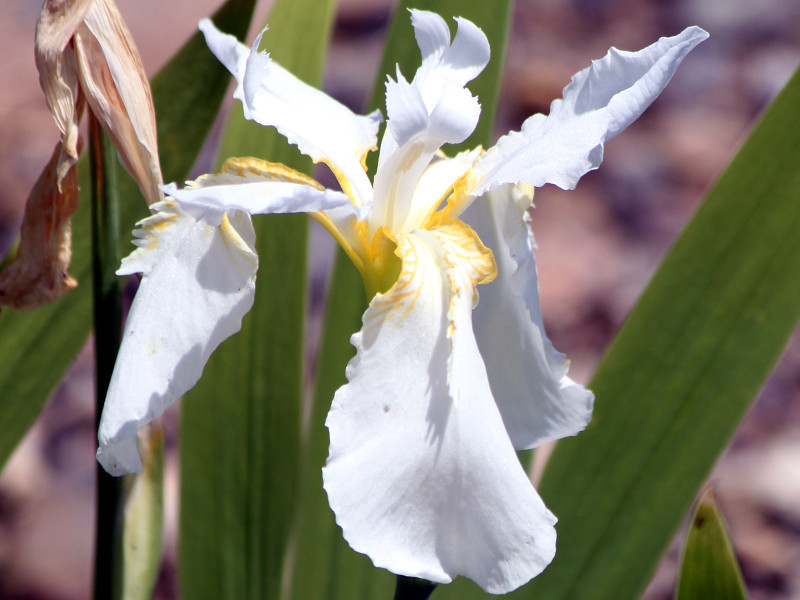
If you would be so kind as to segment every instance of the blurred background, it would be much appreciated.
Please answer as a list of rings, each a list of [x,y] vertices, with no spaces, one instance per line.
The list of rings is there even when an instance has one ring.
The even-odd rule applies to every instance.
[[[547,110],[574,73],[603,55],[611,44],[632,51],[694,23],[706,28],[712,36],[686,59],[664,94],[625,134],[608,144],[602,169],[586,176],[573,193],[549,187],[537,191],[534,223],[544,318],[554,345],[572,358],[572,377],[586,384],[602,354],[661,259],[761,113],[800,63],[800,3],[785,0],[516,0],[497,127],[498,135],[519,127],[526,116]],[[88,345],[0,476],[0,600],[76,600],[90,597],[94,491],[93,371],[91,349]],[[800,599],[800,338],[796,335],[712,475],[753,599]],[[41,0],[4,0],[0,36],[0,252],[4,254],[17,232],[27,195],[59,137],[40,92],[33,56],[33,37]],[[392,0],[340,0],[324,89],[359,112],[365,107],[393,4]],[[117,0],[139,46],[148,74],[152,75],[194,30],[198,19],[214,11],[219,0]],[[177,599],[175,540],[177,489],[175,445],[178,417],[176,409],[166,415],[168,458],[165,558],[156,597]],[[324,295],[329,239],[313,235],[311,311],[316,314]],[[652,600],[672,597],[680,533],[644,596]],[[253,22],[258,30],[269,8],[264,4]]]

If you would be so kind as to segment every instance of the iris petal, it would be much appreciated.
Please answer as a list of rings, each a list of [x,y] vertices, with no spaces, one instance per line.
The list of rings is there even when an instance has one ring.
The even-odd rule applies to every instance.
[[[545,442],[577,434],[585,428],[592,416],[593,394],[567,376],[569,362],[564,355],[554,349],[545,332],[539,305],[538,280],[533,252],[534,245],[525,210],[530,202],[522,200],[525,191],[505,186],[476,201],[461,217],[476,230],[484,243],[492,249],[497,263],[497,276],[495,281],[481,288],[481,300],[473,314],[475,335],[489,375],[492,391],[515,449],[533,448]]]
[[[404,231],[419,179],[441,146],[463,142],[474,130],[480,117],[480,106],[477,99],[463,86],[481,72],[490,59],[488,41],[480,29],[465,19],[457,19],[458,31],[452,46],[448,27],[442,18],[434,13],[412,10],[412,22],[422,55],[422,64],[410,84],[398,70],[396,81],[389,79],[386,85],[387,125],[381,145],[378,167],[374,184],[374,204],[369,223],[372,234],[384,225],[394,231]]]
[[[519,464],[490,391],[487,376],[472,333],[471,318],[476,283],[491,277],[494,264],[472,231],[456,221],[437,229],[398,236],[398,254],[404,261],[399,281],[384,295],[376,295],[364,316],[362,330],[351,339],[358,352],[347,368],[348,383],[337,392],[327,420],[331,440],[330,455],[322,476],[331,506],[348,542],[355,550],[368,554],[375,564],[397,573],[444,583],[464,574],[492,593],[506,593],[537,575],[550,561],[555,551],[555,519],[543,504]]]
[[[225,218],[218,227],[184,213],[173,199],[154,205],[155,214],[141,222],[136,233],[138,249],[124,260],[118,274],[142,273],[142,279],[126,322],[123,339],[109,388],[99,430],[98,460],[109,473],[116,475],[141,471],[142,466],[136,446],[136,435],[139,428],[158,417],[177,399],[196,383],[211,353],[225,339],[240,329],[243,316],[252,306],[258,260],[253,248],[254,234],[249,215],[239,212]]]
[[[475,197],[504,184],[524,182],[539,187],[549,182],[564,189],[573,189],[582,176],[600,165],[603,155],[603,144],[617,135],[640,116],[665,87],[688,52],[709,36],[699,27],[689,27],[676,37],[664,38],[638,52],[626,52],[612,48],[605,57],[575,75],[564,90],[563,99],[552,102],[549,116],[533,115],[524,122],[520,132],[512,132],[500,139],[475,166],[478,185],[472,192]]]
[[[178,188],[174,183],[163,187],[164,192],[178,200],[184,209],[194,216],[218,224],[226,211],[235,210],[245,211],[251,214],[278,214],[304,212],[309,213],[337,209],[342,213],[363,214],[364,210],[354,206],[345,194],[324,188],[310,177],[282,165],[251,158],[241,159],[231,159],[225,162],[219,174],[201,176],[184,188]]]
[[[237,79],[238,85],[234,96],[243,102],[246,116],[264,126],[273,126],[302,152],[317,162],[329,164],[344,186],[350,186],[356,203],[366,205],[371,199],[371,185],[364,170],[363,161],[366,154],[377,146],[377,130],[381,120],[380,111],[365,116],[357,115],[323,92],[303,82],[271,59],[266,53],[257,51],[261,35],[250,50],[232,36],[219,32],[210,20],[204,19],[199,24],[212,51]]]

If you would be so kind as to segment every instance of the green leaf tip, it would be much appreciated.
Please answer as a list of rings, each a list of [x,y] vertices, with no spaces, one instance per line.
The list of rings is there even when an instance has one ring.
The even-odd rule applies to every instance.
[[[716,503],[712,487],[708,488],[700,496],[690,523],[682,552],[679,579],[675,596],[676,600],[714,599],[719,600],[744,600],[748,598],[746,589],[724,519]]]

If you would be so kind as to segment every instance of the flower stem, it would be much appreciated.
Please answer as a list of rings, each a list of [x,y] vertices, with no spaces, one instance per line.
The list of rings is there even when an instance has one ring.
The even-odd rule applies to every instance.
[[[112,142],[102,130],[96,118],[90,113],[89,118],[92,213],[92,249],[95,367],[96,371],[95,432],[98,426],[121,338],[121,320],[120,287],[115,272],[119,262],[119,242],[118,206],[116,194],[116,154]],[[97,462],[96,519],[94,574],[94,600],[112,599],[119,594],[118,576],[121,523],[122,480],[109,476]]]
[[[397,579],[394,600],[426,600],[430,597],[437,585],[429,581],[415,578],[397,575]]]

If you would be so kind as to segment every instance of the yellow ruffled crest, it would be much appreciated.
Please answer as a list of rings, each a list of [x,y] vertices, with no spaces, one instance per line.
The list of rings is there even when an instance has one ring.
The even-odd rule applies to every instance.
[[[422,283],[427,275],[419,270],[426,262],[419,259],[419,254],[425,251],[425,246],[419,239],[412,235],[397,235],[395,254],[400,260],[401,266],[397,279],[387,291],[375,295],[371,302],[374,318],[373,323],[389,322],[393,320],[402,320],[413,309],[419,298],[423,288]]]
[[[242,178],[253,176],[269,180],[308,185],[320,190],[325,188],[312,178],[281,163],[275,163],[252,157],[234,157],[226,160],[222,165],[221,174],[235,175]]]
[[[167,234],[168,230],[175,226],[182,215],[178,204],[174,199],[168,198],[164,201],[154,204],[151,208],[156,212],[137,223],[137,228],[133,233],[134,237],[133,244],[138,247],[128,256],[122,260],[118,274],[130,274],[136,272],[147,272],[154,258],[152,255],[160,245],[161,238]]]
[[[480,240],[474,230],[460,220],[450,219],[430,230],[407,234],[385,235],[383,239],[395,245],[394,254],[401,262],[398,275],[385,271],[387,281],[394,279],[393,283],[385,292],[376,294],[371,304],[382,320],[402,319],[413,309],[425,288],[426,300],[430,300],[429,295],[437,289],[443,291],[441,284],[433,284],[431,278],[444,278],[447,284],[448,320],[450,321],[448,334],[452,336],[455,305],[463,297],[469,298],[474,306],[477,302],[477,285],[491,282],[496,277],[497,269],[493,254]],[[432,245],[428,240],[432,237],[436,240]]]
[[[465,281],[455,282],[456,287],[450,289],[453,294],[474,291],[477,285],[488,283],[494,280],[497,274],[497,266],[491,250],[484,245],[475,231],[463,222],[456,219],[441,219],[438,225],[431,228],[431,232],[441,243],[447,265],[450,269],[454,269],[465,277]],[[468,281],[470,289],[463,287]]]

